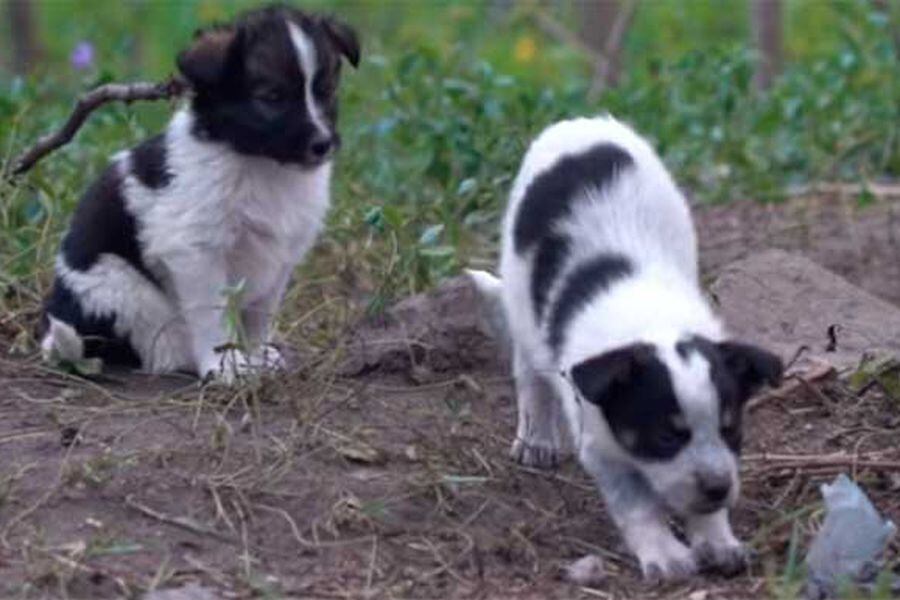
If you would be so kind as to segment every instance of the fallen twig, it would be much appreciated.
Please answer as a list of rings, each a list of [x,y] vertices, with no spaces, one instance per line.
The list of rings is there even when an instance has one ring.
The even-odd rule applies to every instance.
[[[71,141],[91,113],[103,105],[115,101],[119,101],[128,103],[139,100],[155,100],[168,99],[179,96],[187,91],[188,85],[181,79],[174,77],[162,82],[138,82],[127,84],[110,83],[100,86],[82,95],[76,103],[72,113],[61,128],[40,138],[33,146],[14,159],[11,175],[16,176],[25,173],[46,155]]]
[[[130,495],[125,498],[126,505],[145,515],[158,521],[177,526],[197,534],[209,536],[228,543],[237,544],[241,541],[233,536],[228,535],[197,522],[187,517],[173,516],[162,513],[144,505],[136,501]]]
[[[760,467],[769,469],[812,468],[832,467],[875,468],[889,470],[900,470],[900,460],[886,460],[882,458],[884,453],[871,453],[864,455],[853,455],[841,453],[826,455],[791,455],[762,453],[754,455],[748,455],[743,458],[744,463],[763,463]]]

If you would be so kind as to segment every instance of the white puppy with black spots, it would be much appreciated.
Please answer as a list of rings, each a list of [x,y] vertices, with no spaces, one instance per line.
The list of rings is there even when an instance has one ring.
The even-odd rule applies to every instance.
[[[609,116],[562,121],[546,129],[529,148],[512,190],[504,224],[499,280],[486,272],[470,272],[488,303],[502,304],[512,348],[518,407],[518,430],[511,452],[516,461],[545,468],[557,463],[563,442],[558,424],[565,421],[580,463],[595,478],[611,515],[647,579],[678,579],[707,568],[733,574],[744,566],[747,553],[730,528],[729,510],[739,495],[739,461],[742,406],[763,383],[777,383],[782,373],[781,359],[762,349],[728,340],[722,324],[713,313],[699,285],[696,237],[687,203],[651,146],[623,123]],[[687,544],[675,536],[669,524],[671,515],[683,521]]]
[[[334,18],[303,13],[287,7],[276,6],[250,11],[230,23],[199,31],[192,45],[178,56],[178,68],[193,90],[190,102],[176,113],[165,132],[119,154],[81,198],[56,260],[54,286],[45,306],[42,341],[44,355],[72,361],[96,357],[109,364],[119,364],[154,372],[187,371],[228,380],[245,372],[283,363],[276,350],[268,345],[270,326],[293,271],[320,232],[329,203],[332,158],[340,143],[336,129],[337,93],[342,58],[357,66],[360,50],[355,31]],[[226,329],[227,300],[222,294],[242,282],[244,288],[233,302],[243,328],[244,347],[225,360],[223,350],[236,334]]]

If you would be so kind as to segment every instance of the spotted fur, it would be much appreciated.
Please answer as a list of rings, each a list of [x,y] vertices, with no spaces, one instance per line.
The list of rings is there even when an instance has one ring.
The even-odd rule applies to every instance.
[[[164,132],[117,156],[80,200],[57,258],[55,283],[46,305],[43,353],[73,360],[91,356],[153,372],[190,371],[203,376],[212,373],[227,379],[244,370],[281,362],[267,347],[271,322],[294,269],[312,245],[322,227],[329,202],[332,157],[340,141],[336,130],[338,78],[342,60],[359,63],[359,44],[353,29],[337,20],[279,6],[252,10],[231,23],[199,31],[190,47],[178,56],[178,67],[193,89],[191,100],[178,110]],[[219,349],[230,339],[225,327],[225,290],[242,282],[240,316],[249,346],[226,370]]]
[[[729,341],[722,325],[712,311],[699,286],[696,237],[686,201],[651,146],[627,126],[606,116],[560,122],[546,129],[530,146],[513,186],[505,218],[499,280],[484,272],[473,272],[473,279],[488,302],[504,306],[518,396],[519,422],[512,456],[523,463],[546,467],[557,463],[563,439],[556,422],[563,420],[582,466],[596,479],[611,514],[648,578],[675,578],[691,574],[704,565],[732,572],[745,555],[728,522],[728,509],[739,497],[738,464],[742,404],[761,384],[778,382],[781,360],[761,349]],[[689,546],[676,539],[667,523],[671,514],[684,520]]]

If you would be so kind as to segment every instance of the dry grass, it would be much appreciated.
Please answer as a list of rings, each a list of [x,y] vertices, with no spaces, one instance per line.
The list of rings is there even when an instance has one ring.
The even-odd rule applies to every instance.
[[[304,357],[304,366],[291,374],[252,380],[237,388],[204,387],[186,379],[115,375],[101,385],[56,373],[28,360],[0,361],[3,463],[0,473],[0,592],[28,597],[124,597],[196,580],[234,597],[293,595],[299,597],[682,597],[701,589],[710,597],[765,596],[793,589],[780,579],[794,526],[804,543],[822,519],[817,484],[849,469],[890,516],[900,518],[900,453],[895,444],[898,399],[871,385],[861,395],[834,379],[756,407],[751,414],[744,477],[744,499],[736,512],[737,529],[760,556],[750,572],[733,580],[703,577],[685,585],[652,589],[644,586],[605,515],[591,483],[573,463],[552,474],[519,467],[506,458],[514,414],[509,383],[495,364],[480,370],[434,374],[430,384],[413,384],[409,373],[373,373],[357,379],[337,375],[339,344]],[[578,588],[558,580],[561,568],[588,552],[604,556],[610,576],[603,589]],[[311,318],[294,331],[314,325]]]

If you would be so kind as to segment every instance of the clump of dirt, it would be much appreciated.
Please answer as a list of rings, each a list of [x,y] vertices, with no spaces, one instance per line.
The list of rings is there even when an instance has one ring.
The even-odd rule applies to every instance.
[[[480,299],[476,291],[464,275],[446,281],[433,291],[404,299],[380,315],[367,319],[351,330],[345,348],[345,361],[340,370],[347,376],[376,371],[383,373],[411,372],[425,370],[438,373],[471,369],[477,367],[500,371],[505,366],[504,353],[493,341],[482,311]]]

